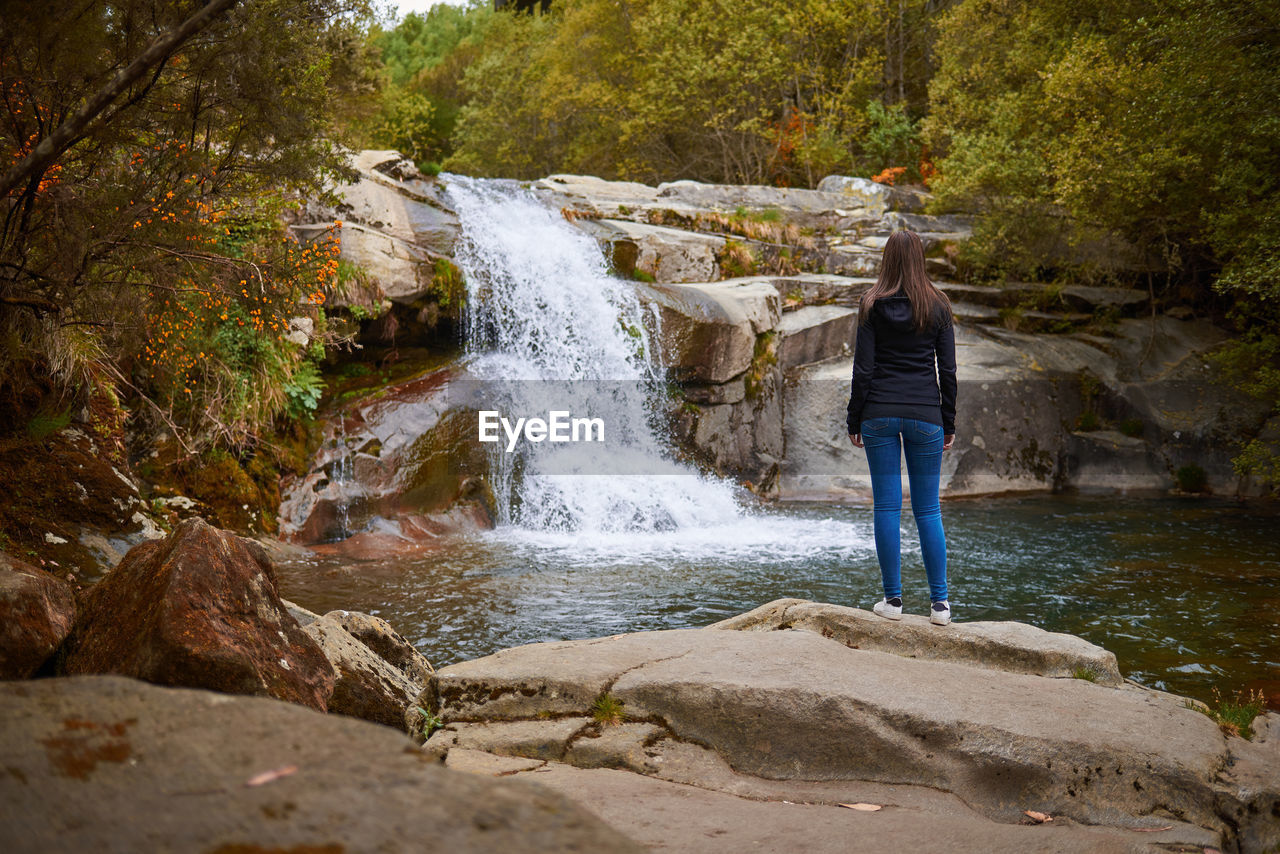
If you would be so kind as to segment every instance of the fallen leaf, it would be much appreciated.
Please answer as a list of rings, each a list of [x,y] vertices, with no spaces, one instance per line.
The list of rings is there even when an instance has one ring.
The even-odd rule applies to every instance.
[[[1146,827],[1130,828],[1136,832],[1160,832],[1172,829],[1174,825],[1164,825],[1166,826],[1154,827]]]
[[[1037,823],[1043,823],[1050,822],[1053,820],[1052,816],[1041,812],[1031,810],[1027,810],[1023,813]]]
[[[859,802],[861,803],[842,803],[838,806],[860,811],[873,812],[883,809],[883,805],[872,804]]]
[[[245,784],[246,787],[254,787],[263,785],[293,774],[298,771],[298,766],[294,765],[289,765],[263,772],[252,777]]]

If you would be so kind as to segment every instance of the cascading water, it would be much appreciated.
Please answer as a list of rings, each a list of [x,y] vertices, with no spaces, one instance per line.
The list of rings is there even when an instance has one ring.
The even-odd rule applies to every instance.
[[[628,283],[610,276],[596,243],[514,184],[448,176],[449,191],[461,219],[461,237],[455,256],[468,282],[467,346],[470,374],[479,381],[499,388],[509,411],[542,412],[552,388],[557,406],[600,416],[614,440],[608,444],[529,445],[517,455],[497,446],[493,453],[492,480],[502,522],[533,532],[634,533],[696,529],[737,522],[745,514],[728,484],[673,461],[659,421],[662,390],[659,368],[640,304]]]

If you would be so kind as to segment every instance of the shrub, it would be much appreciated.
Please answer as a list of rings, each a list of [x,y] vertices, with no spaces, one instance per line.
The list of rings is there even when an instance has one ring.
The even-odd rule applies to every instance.
[[[1179,467],[1175,473],[1175,480],[1179,490],[1189,493],[1198,493],[1207,491],[1207,483],[1208,479],[1206,471],[1199,465],[1193,463]]]

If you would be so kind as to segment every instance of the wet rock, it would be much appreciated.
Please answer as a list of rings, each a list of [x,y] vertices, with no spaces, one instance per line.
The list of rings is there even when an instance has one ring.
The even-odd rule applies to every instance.
[[[303,477],[287,477],[282,483],[282,501],[279,513],[281,537],[307,546],[349,538],[345,547],[373,554],[414,549],[451,531],[480,529],[491,525],[483,507],[483,497],[474,494],[488,470],[482,448],[475,440],[476,418],[462,389],[480,387],[455,367],[426,372],[349,403],[326,419],[323,440]]]
[[[665,363],[683,380],[708,383],[723,383],[751,368],[759,336],[775,328],[781,316],[781,305],[777,290],[768,279],[753,277],[698,284],[658,284],[641,287],[640,297],[658,306],[661,312],[661,345]]]
[[[413,645],[391,627],[388,622],[378,617],[358,612],[341,610],[329,612],[324,618],[332,620],[399,672],[411,685],[422,687],[434,672],[432,665]]]
[[[398,671],[346,631],[332,615],[326,615],[304,626],[303,631],[314,640],[333,668],[333,690],[327,705],[329,712],[347,715],[393,727],[408,730],[406,715],[417,692],[415,687]]]
[[[939,631],[923,616],[906,614],[901,621],[888,621],[866,610],[796,599],[780,599],[738,616],[710,625],[711,629],[747,631],[772,631],[789,628],[812,631],[852,648],[881,651],[913,658],[964,664],[1008,672],[1070,679],[1083,673],[1099,684],[1118,686],[1124,683],[1113,653],[1073,635],[1049,632],[1024,623],[972,621],[954,624],[948,631]]]
[[[0,680],[25,679],[33,675],[56,651],[70,631],[76,614],[76,601],[71,587],[51,574],[0,552]]]
[[[561,795],[520,781],[488,779],[449,770],[415,748],[403,734],[362,721],[261,698],[231,697],[202,691],[162,688],[118,677],[75,677],[0,685],[0,820],[7,850],[13,854],[55,854],[86,851],[329,852],[407,854],[425,849],[473,854],[492,852],[605,851],[631,854],[640,848]]]
[[[121,674],[164,685],[198,687],[234,694],[268,696],[324,710],[334,685],[331,667],[318,647],[289,615],[279,596],[272,566],[261,546],[194,518],[183,521],[165,540],[144,543],[131,550],[114,570],[88,592],[69,640],[63,666],[68,674]]]

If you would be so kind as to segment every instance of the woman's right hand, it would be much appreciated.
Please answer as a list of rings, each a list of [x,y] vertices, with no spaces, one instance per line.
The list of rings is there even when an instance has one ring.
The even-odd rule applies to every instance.
[[[944,436],[943,450],[947,450],[951,449],[954,443],[955,438],[955,434],[950,434]]]

